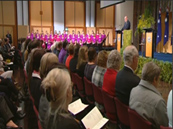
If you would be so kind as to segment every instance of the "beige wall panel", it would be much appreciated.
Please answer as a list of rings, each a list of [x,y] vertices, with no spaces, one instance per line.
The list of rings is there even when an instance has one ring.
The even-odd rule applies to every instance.
[[[89,30],[90,35],[91,34],[93,29],[94,33],[96,33],[96,27],[87,27],[86,31],[87,29],[86,34]]]
[[[100,3],[96,3],[96,27],[104,27],[105,15],[105,9],[100,9]]]
[[[66,8],[65,13],[66,13],[65,16],[65,20],[66,18],[65,22],[67,27],[74,27],[75,23],[74,25],[74,2],[72,1],[65,1]]]
[[[4,21],[3,20],[4,25],[15,25],[15,1],[2,1],[3,7],[3,19]]]
[[[68,28],[69,33],[72,34],[73,29],[76,34],[76,29],[74,28]]]
[[[106,29],[106,33],[105,33],[107,37],[108,32],[109,34],[109,35],[106,40],[106,46],[112,45],[111,46],[113,45],[113,30],[111,29]]]
[[[0,24],[3,24],[2,17],[2,7],[1,9],[2,5],[2,1],[0,1]]]
[[[13,27],[8,26],[10,27],[4,26],[4,38],[6,35],[8,30],[9,32],[10,33],[12,37],[12,41],[14,42]]]
[[[18,39],[21,38],[26,38],[29,32],[29,26],[18,25]]]
[[[84,2],[75,2],[75,26],[78,27],[84,27],[85,26],[84,23],[84,14],[85,16],[84,11]]]
[[[42,1],[42,9],[43,13],[42,18],[42,26],[52,26],[52,14],[53,16],[52,11],[52,1]]]
[[[82,34],[83,28],[76,28],[76,33],[77,35],[79,30],[81,35]]]
[[[0,38],[3,38],[3,26],[0,26]]]
[[[105,11],[106,15],[104,16],[106,16],[105,20],[106,22],[105,23],[105,27],[114,27],[113,23],[114,19],[113,21],[114,15],[113,17],[114,13],[114,6],[109,6],[111,7],[106,8],[106,13]]]
[[[50,34],[50,28],[45,28],[43,27],[42,29],[45,35],[47,30],[48,34]]]
[[[31,20],[30,18],[31,24],[31,26],[41,26],[41,19],[40,10],[41,12],[40,5],[40,1],[30,1],[30,14],[31,18],[30,16]]]
[[[33,27],[34,33],[36,33],[38,29],[39,32],[40,34],[42,29],[40,28],[42,27]]]

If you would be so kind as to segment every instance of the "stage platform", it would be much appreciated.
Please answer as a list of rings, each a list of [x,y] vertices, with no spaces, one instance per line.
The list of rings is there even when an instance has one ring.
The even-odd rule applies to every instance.
[[[167,54],[163,53],[160,53],[154,52],[154,57],[155,59],[165,61],[172,62],[172,54],[168,54],[167,52]],[[139,50],[139,55],[142,55],[142,52],[140,51]],[[143,53],[144,56],[146,54],[144,53]]]
[[[172,54],[159,53],[155,52],[154,53],[154,57],[155,59],[165,61],[172,62]],[[110,51],[116,48],[113,47],[103,47],[103,49],[107,51]],[[140,50],[139,53],[140,57],[142,55]],[[145,53],[142,54],[145,55]]]

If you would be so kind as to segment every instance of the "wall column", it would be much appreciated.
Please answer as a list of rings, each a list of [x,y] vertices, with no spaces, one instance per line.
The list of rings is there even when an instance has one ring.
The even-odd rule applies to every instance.
[[[64,25],[64,14],[65,16],[64,7],[64,1],[53,1],[54,9],[53,8],[54,12],[54,32],[55,30],[63,32],[64,28],[65,30]]]

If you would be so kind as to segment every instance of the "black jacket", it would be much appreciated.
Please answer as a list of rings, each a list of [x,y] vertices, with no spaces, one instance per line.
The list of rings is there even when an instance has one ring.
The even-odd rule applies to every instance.
[[[126,30],[130,30],[131,25],[129,20],[126,20],[128,21],[124,23],[124,26],[121,31]]]
[[[129,105],[130,91],[131,93],[132,88],[136,87],[139,83],[140,82],[140,78],[136,75],[135,75],[131,69],[125,66],[124,67],[121,71],[119,71],[116,78],[115,91],[116,97],[123,103],[127,105]]]

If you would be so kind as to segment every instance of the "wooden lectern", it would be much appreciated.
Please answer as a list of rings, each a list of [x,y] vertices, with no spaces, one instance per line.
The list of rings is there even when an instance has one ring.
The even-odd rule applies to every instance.
[[[146,57],[150,57],[153,58],[154,48],[154,30],[151,28],[146,28],[144,29],[145,31],[145,35],[146,39],[145,40],[146,42],[145,45],[146,43],[145,48],[145,55]]]
[[[120,52],[122,47],[122,31],[120,30],[116,30],[117,35],[116,33],[117,37],[117,51]]]

